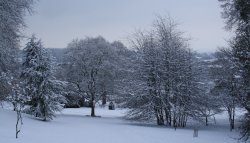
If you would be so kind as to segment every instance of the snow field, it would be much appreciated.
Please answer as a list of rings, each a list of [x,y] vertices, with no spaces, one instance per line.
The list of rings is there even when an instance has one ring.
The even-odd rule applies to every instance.
[[[123,120],[122,117],[126,110],[109,110],[106,108],[96,108],[96,115],[100,115],[102,117],[89,117],[90,112],[90,108],[65,109],[60,113],[58,113],[56,118],[52,121],[46,122],[34,119],[28,115],[23,115],[23,119],[24,125],[23,125],[18,139],[15,139],[15,129],[16,115],[13,111],[0,108],[0,143],[84,143],[136,143],[238,143],[235,139],[237,136],[237,132],[230,132],[229,129],[227,119],[225,115],[218,115],[220,116],[217,120],[217,125],[211,125],[207,127],[200,126],[198,139],[193,137],[193,131],[192,127],[174,130],[173,128],[163,127],[156,126],[156,125],[140,123]]]

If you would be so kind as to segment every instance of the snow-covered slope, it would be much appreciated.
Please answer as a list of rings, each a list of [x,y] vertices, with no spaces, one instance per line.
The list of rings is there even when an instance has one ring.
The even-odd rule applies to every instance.
[[[15,126],[16,114],[12,111],[0,108],[0,143],[235,143],[238,141],[232,138],[237,137],[237,133],[229,131],[227,124],[228,124],[226,117],[222,116],[217,120],[217,126],[201,127],[199,130],[199,134],[198,138],[193,138],[193,130],[191,127],[182,129],[175,130],[171,128],[148,125],[133,122],[125,121],[121,118],[125,110],[117,110],[111,111],[105,108],[97,108],[96,114],[102,116],[94,118],[87,116],[90,112],[90,109],[86,108],[72,109],[65,109],[62,113],[58,113],[58,116],[52,121],[48,122],[44,122],[30,118],[28,115],[24,115],[23,125],[18,139],[15,139]]]

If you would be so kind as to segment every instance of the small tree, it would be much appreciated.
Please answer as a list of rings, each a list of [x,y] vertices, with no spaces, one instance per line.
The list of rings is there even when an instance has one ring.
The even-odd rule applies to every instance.
[[[6,79],[9,86],[11,86],[8,97],[7,97],[6,101],[11,102],[13,104],[13,108],[17,115],[16,126],[16,138],[18,138],[18,135],[21,130],[21,127],[23,123],[22,118],[22,112],[24,108],[25,102],[27,101],[27,97],[22,93],[24,93],[23,91],[22,84],[18,78],[14,78],[10,73],[10,76]]]
[[[12,98],[12,102],[17,115],[16,128],[16,138],[18,138],[18,135],[21,130],[21,126],[23,125],[22,116],[22,112],[24,108],[25,102],[27,101],[27,97],[23,95],[23,89],[21,87],[21,83],[16,80],[12,80],[11,84],[12,86],[12,94],[13,94]]]

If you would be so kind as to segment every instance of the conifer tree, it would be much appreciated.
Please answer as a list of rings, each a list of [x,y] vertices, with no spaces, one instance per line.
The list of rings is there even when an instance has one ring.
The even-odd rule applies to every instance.
[[[60,111],[62,108],[61,103],[64,103],[64,98],[61,94],[61,89],[62,83],[53,79],[51,76],[51,71],[50,62],[47,51],[43,47],[40,40],[37,41],[36,37],[33,36],[27,44],[24,50],[24,57],[23,68],[22,72],[21,77],[24,81],[25,87],[25,93],[28,98],[30,102],[30,106],[28,110],[27,108],[27,113],[31,114],[45,121],[53,118],[56,111]]]

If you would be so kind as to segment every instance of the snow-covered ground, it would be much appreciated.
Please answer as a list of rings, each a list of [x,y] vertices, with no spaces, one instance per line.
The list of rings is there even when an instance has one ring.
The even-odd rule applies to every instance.
[[[193,137],[193,129],[190,127],[174,130],[173,128],[154,126],[156,125],[145,124],[127,121],[121,118],[124,114],[125,110],[119,110],[119,109],[111,111],[106,108],[97,108],[96,114],[102,116],[93,118],[85,115],[90,115],[90,108],[65,109],[60,113],[57,116],[53,121],[45,122],[33,119],[28,115],[22,115],[24,116],[23,120],[24,124],[22,127],[21,132],[18,139],[15,139],[15,131],[16,113],[10,110],[0,108],[0,143],[237,143],[236,137],[238,133],[229,131],[227,117],[223,114],[217,118],[217,125],[211,125],[207,127],[201,126],[199,130],[199,136],[196,138]]]

